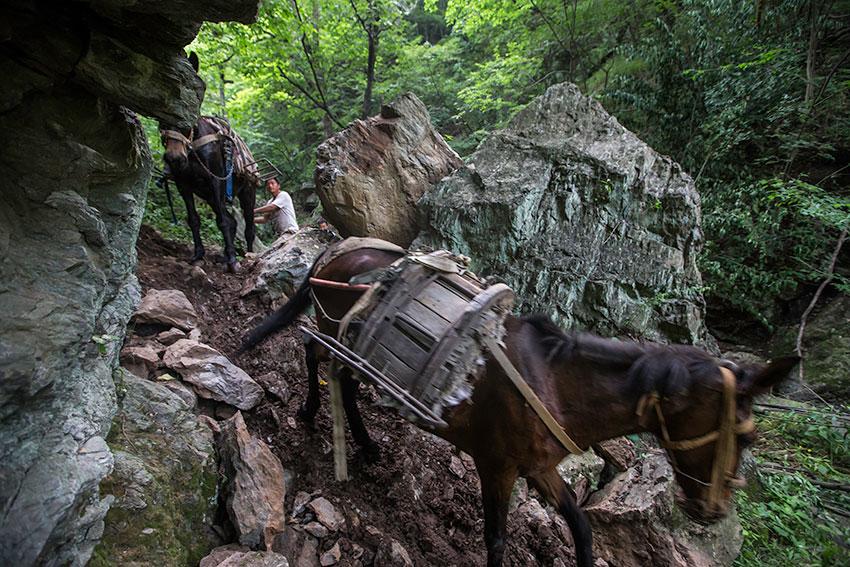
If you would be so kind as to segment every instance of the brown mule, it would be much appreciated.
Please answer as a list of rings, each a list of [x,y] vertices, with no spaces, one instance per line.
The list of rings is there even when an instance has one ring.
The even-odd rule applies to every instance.
[[[644,344],[608,340],[585,334],[565,334],[546,317],[507,318],[505,348],[509,359],[566,432],[582,449],[609,438],[647,431],[659,437],[668,454],[686,498],[686,512],[708,522],[725,516],[732,488],[742,483],[735,475],[742,448],[755,439],[751,419],[751,399],[781,381],[799,360],[795,357],[782,358],[765,367],[738,368],[691,346]],[[509,499],[515,480],[522,475],[565,517],[574,537],[578,566],[593,566],[591,528],[571,489],[558,474],[555,467],[568,453],[511,384],[503,368],[491,356],[477,380],[472,398],[442,415],[448,426],[433,432],[473,457],[481,481],[488,565],[500,566],[504,552]],[[317,320],[320,331],[335,337],[336,325],[362,292],[311,286],[308,277],[292,299],[247,335],[240,353],[292,322],[315,299],[318,303]],[[341,255],[309,277],[346,283],[355,275],[393,263],[400,255],[372,249],[361,249]],[[370,451],[377,452],[356,406],[357,383],[346,368],[341,375],[345,410],[355,442]],[[299,416],[311,422],[319,406],[317,345],[306,342],[309,393]]]
[[[245,178],[233,170],[232,163],[228,171],[224,139],[219,134],[214,122],[222,120],[209,117],[201,117],[192,129],[160,124],[160,132],[164,150],[163,158],[186,206],[187,222],[192,233],[194,250],[189,262],[193,263],[204,259],[205,251],[200,232],[201,220],[195,204],[195,195],[207,202],[214,212],[217,225],[223,236],[225,263],[229,272],[236,272],[238,268],[235,245],[237,221],[227,208],[227,181],[231,180],[233,197],[238,199],[245,223],[244,235],[248,252],[252,252],[255,235],[254,212],[256,201],[256,185],[253,180]],[[194,70],[198,72],[198,59],[193,51],[189,58]]]

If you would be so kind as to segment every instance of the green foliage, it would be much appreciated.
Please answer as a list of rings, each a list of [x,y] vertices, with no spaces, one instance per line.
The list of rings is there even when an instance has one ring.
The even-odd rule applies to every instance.
[[[153,227],[164,237],[168,239],[186,243],[191,245],[193,241],[191,232],[186,221],[186,208],[173,182],[170,189],[172,196],[177,223],[173,223],[164,188],[157,187],[152,180],[149,188],[143,223]],[[202,200],[196,197],[196,207],[201,220],[201,238],[205,245],[212,244],[223,246],[223,238],[215,220],[215,216],[211,208]]]
[[[742,492],[737,498],[737,504],[743,527],[745,543],[735,565],[742,567],[784,567],[788,565],[814,566],[819,565],[840,565],[846,551],[833,538],[841,533],[840,523],[829,514],[822,511],[818,489],[801,474],[764,475],[762,479],[762,491],[757,500]]]
[[[823,279],[839,232],[850,225],[850,200],[827,193],[824,189],[800,180],[785,181],[777,178],[757,180],[744,185],[706,193],[703,201],[704,221],[707,242],[701,264],[711,295],[726,298],[733,305],[769,326],[771,311],[777,298],[790,296],[801,282],[815,282]],[[839,275],[837,285],[846,289],[846,279]]]
[[[108,334],[104,334],[100,335],[93,335],[91,339],[97,346],[98,352],[101,357],[106,356],[110,344],[117,342],[121,338],[116,336]]]
[[[286,189],[293,190],[313,178],[315,149],[322,141],[363,114],[370,35],[377,50],[371,108],[411,90],[427,105],[436,127],[462,156],[470,153],[490,131],[501,126],[550,85],[568,80],[577,84],[658,151],[671,155],[693,175],[702,197],[706,245],[700,259],[711,304],[744,312],[769,327],[784,304],[804,294],[822,279],[834,243],[848,216],[846,187],[850,178],[850,72],[844,43],[850,0],[780,0],[776,2],[739,2],[735,0],[621,1],[615,0],[408,0],[269,0],[262,3],[257,24],[206,24],[192,47],[200,55],[201,73],[208,86],[203,112],[226,115],[258,156],[268,157],[284,171]],[[847,282],[839,276],[835,285],[847,292]]]
[[[737,504],[744,531],[744,546],[736,564],[741,567],[800,565],[846,565],[847,553],[846,545],[850,538],[850,524],[833,510],[850,508],[850,498],[847,493],[824,488],[813,483],[811,478],[840,483],[849,483],[850,450],[846,442],[846,422],[830,414],[816,411],[812,413],[771,413],[758,421],[762,437],[754,449],[757,461],[788,471],[761,469],[758,489],[737,493]]]

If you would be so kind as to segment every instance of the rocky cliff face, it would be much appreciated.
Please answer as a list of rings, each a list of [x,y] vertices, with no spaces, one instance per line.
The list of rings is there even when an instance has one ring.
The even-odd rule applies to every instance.
[[[105,441],[117,406],[113,375],[127,320],[139,298],[134,249],[151,169],[150,154],[137,118],[123,106],[178,125],[195,121],[204,86],[182,54],[182,47],[194,37],[203,19],[250,19],[256,11],[256,1],[171,2],[27,2],[15,0],[4,5],[4,19],[0,28],[0,62],[5,82],[0,102],[0,272],[0,456],[0,563],[11,565],[50,565],[85,564],[103,531],[103,519],[112,499],[100,497],[98,485],[113,467],[113,456]]]
[[[501,277],[516,291],[522,310],[548,313],[564,325],[592,330],[608,336],[621,335],[699,344],[708,340],[702,317],[701,279],[695,262],[702,240],[699,197],[689,176],[672,160],[655,152],[571,84],[555,85],[516,116],[506,129],[490,134],[464,166],[421,199],[420,204],[424,229],[414,244],[445,248],[471,256],[474,270]]]

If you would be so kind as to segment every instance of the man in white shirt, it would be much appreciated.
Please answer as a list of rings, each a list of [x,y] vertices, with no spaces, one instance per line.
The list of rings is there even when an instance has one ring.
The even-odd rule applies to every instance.
[[[254,209],[255,218],[253,222],[261,224],[271,222],[278,235],[289,234],[296,233],[299,229],[295,214],[292,200],[288,193],[281,190],[279,182],[277,178],[267,179],[266,186],[272,197],[265,205]]]

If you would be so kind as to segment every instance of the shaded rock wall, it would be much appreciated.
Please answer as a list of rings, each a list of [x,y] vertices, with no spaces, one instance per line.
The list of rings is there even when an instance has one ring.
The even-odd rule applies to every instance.
[[[49,94],[30,94],[26,104],[0,117],[0,173],[2,204],[0,212],[0,310],[4,315],[0,324],[0,478],[0,557],[5,565],[70,564],[90,554],[110,500],[98,497],[98,484],[112,467],[112,458],[105,441],[116,406],[112,377],[126,324],[140,295],[134,274],[134,244],[141,219],[151,159],[140,127],[129,114],[71,87]]]
[[[0,96],[0,272],[0,457],[0,563],[11,565],[50,565],[85,564],[103,531],[103,519],[112,497],[101,498],[98,485],[113,467],[113,456],[105,441],[117,406],[113,374],[128,318],[139,298],[135,269],[135,242],[141,220],[151,164],[150,153],[136,117],[119,104],[174,124],[194,122],[204,87],[183,55],[182,46],[191,41],[204,19],[250,19],[256,11],[256,1],[129,2],[105,0],[90,3],[6,1],[0,29],[0,66],[5,80]]]
[[[104,535],[94,554],[91,565],[195,565],[212,548],[219,544],[220,540],[210,527],[217,509],[217,468],[212,431],[194,415],[191,405],[163,384],[147,380],[119,370],[116,374],[119,388],[119,414],[107,440],[115,461],[114,472],[103,482],[102,489],[115,498],[107,515]]]
[[[414,94],[408,92],[382,108],[379,115],[357,121],[318,147],[315,177],[316,189],[322,202],[326,218],[338,228],[343,236],[369,236],[383,239],[407,247],[418,233],[416,203],[426,190],[461,165],[461,160],[432,126],[427,108]]]
[[[708,339],[702,316],[701,278],[695,263],[702,240],[699,197],[689,176],[672,160],[655,152],[571,84],[555,85],[516,116],[506,129],[490,134],[463,167],[423,197],[419,203],[425,226],[414,244],[445,248],[471,256],[473,270],[503,278],[517,293],[523,311],[547,312],[562,324],[592,330],[605,335],[623,335],[681,342],[702,342]]]

